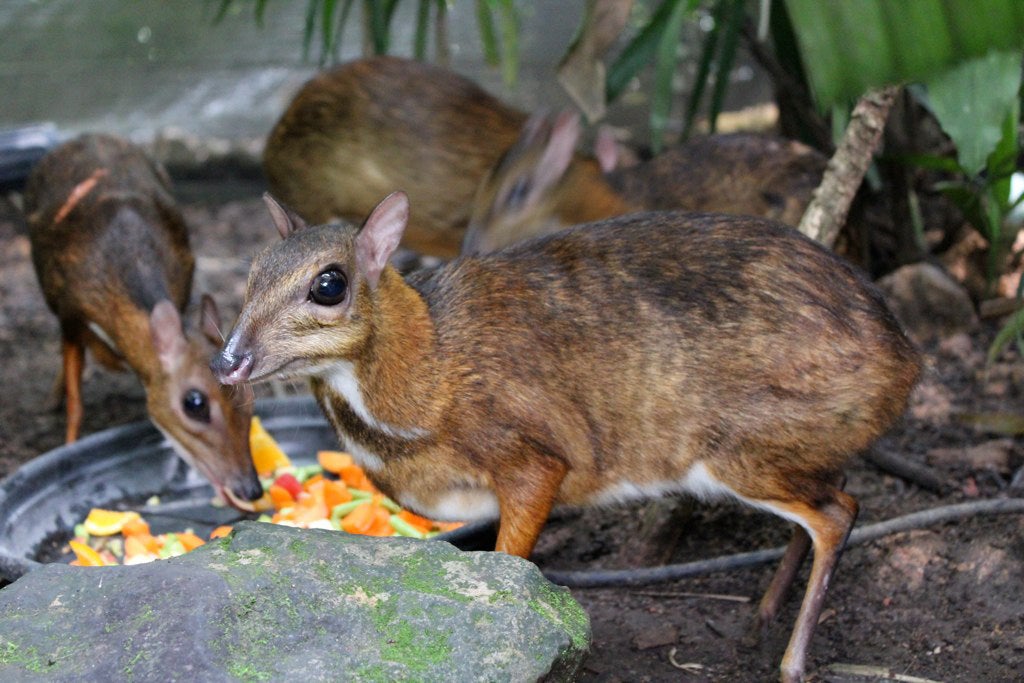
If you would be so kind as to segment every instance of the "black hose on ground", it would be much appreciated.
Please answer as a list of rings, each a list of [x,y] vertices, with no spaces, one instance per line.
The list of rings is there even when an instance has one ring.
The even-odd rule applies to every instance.
[[[753,566],[779,559],[784,555],[785,547],[748,552],[680,564],[617,570],[588,570],[574,571],[544,570],[544,575],[554,583],[572,588],[637,586]],[[869,542],[892,534],[975,516],[1024,512],[1024,498],[1006,498],[981,500],[933,508],[909,514],[852,530],[846,547]]]

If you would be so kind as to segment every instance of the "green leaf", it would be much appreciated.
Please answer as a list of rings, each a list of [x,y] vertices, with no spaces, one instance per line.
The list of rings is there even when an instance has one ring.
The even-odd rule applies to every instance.
[[[637,36],[631,40],[608,69],[606,80],[606,99],[610,103],[618,98],[629,83],[653,58],[672,12],[674,5],[671,0],[665,0]]]
[[[927,80],[961,61],[982,56],[992,50],[1013,51],[1024,46],[1024,4],[1019,0],[858,0],[837,1],[821,0],[784,0],[799,44],[803,64],[819,105],[824,109],[834,103],[852,101],[871,88],[894,83]]]
[[[414,39],[414,55],[417,60],[425,60],[427,51],[427,36],[429,31],[430,21],[430,8],[433,0],[418,0],[417,17]]]
[[[321,13],[321,47],[320,64],[323,65],[326,61],[328,57],[333,52],[334,34],[334,14],[336,7],[336,0],[319,0],[322,2]]]
[[[1011,185],[1011,177],[1017,170],[1017,161],[1020,150],[1018,136],[1018,123],[1020,119],[1020,111],[1019,100],[1015,98],[1012,102],[1003,124],[1001,137],[995,149],[989,156],[986,163],[986,180],[992,185],[993,196],[998,203],[1000,212],[1004,217],[1013,208],[1010,201]]]
[[[1004,135],[1004,124],[1017,106],[1021,80],[1021,51],[989,52],[983,57],[968,60],[928,80],[928,103],[943,129],[956,145],[961,165],[972,175],[985,170],[988,157],[996,149]]]
[[[268,3],[267,0],[256,0],[255,13],[255,19],[257,26],[262,28],[264,24],[265,11]]]
[[[509,86],[514,86],[517,80],[519,56],[518,34],[519,30],[519,20],[517,11],[513,0],[497,0],[502,34],[502,70],[504,83]]]
[[[315,22],[318,6],[318,0],[308,0],[304,24],[303,37],[303,60],[308,60],[313,37],[315,30]]]
[[[382,55],[388,53],[390,42],[390,21],[396,0],[364,0],[364,5],[368,11],[370,36],[375,54]]]
[[[1016,312],[1001,330],[997,334],[988,350],[987,357],[987,362],[990,364],[995,361],[1002,349],[1012,340],[1016,339],[1020,340],[1024,334],[1024,308]]]
[[[221,0],[221,2],[213,20],[213,24],[218,24],[223,20],[231,6],[234,4],[234,0]]]
[[[717,116],[721,112],[726,91],[729,85],[730,76],[736,52],[741,25],[745,17],[744,0],[732,0],[726,23],[716,72],[716,76],[709,113],[711,133],[716,129]]]
[[[727,0],[719,0],[712,10],[715,26],[706,36],[698,63],[698,68],[693,84],[693,89],[688,99],[683,122],[682,138],[687,138],[695,121],[701,100],[708,81],[710,70],[716,51],[720,28],[723,22],[723,14],[725,6]]]
[[[962,168],[955,158],[928,154],[907,154],[893,157],[894,160],[905,164],[909,164],[931,170],[943,171],[951,173],[964,173]]]
[[[694,0],[667,0],[673,6],[657,48],[651,106],[650,119],[653,151],[657,154],[661,150],[663,132],[667,126],[672,100],[672,83],[679,57],[678,48],[683,23]]]
[[[492,66],[497,65],[500,60],[500,55],[498,45],[498,41],[489,3],[488,0],[476,0],[476,15],[483,53],[486,63]]]

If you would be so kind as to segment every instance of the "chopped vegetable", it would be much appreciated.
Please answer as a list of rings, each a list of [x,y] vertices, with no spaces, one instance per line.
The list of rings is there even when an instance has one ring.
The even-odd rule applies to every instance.
[[[353,457],[350,454],[337,451],[320,451],[316,454],[318,463],[323,470],[339,476],[344,469],[354,465]]]
[[[204,540],[192,532],[188,531],[184,531],[176,534],[178,540],[187,552],[205,544]]]
[[[319,451],[316,465],[295,466],[257,419],[253,418],[250,440],[254,464],[266,490],[264,497],[254,503],[258,511],[273,511],[273,515],[261,514],[258,520],[296,527],[335,530],[367,535],[386,536],[398,535],[423,539],[456,528],[462,524],[435,522],[403,509],[395,502],[378,491],[349,454],[336,451]],[[138,513],[93,509],[84,522],[75,527],[75,537],[69,544],[76,557],[72,564],[94,566],[123,563],[136,564],[183,554],[203,545],[205,541],[191,530],[153,535],[149,525]],[[232,526],[218,526],[209,535],[210,540],[231,534]]]
[[[293,499],[298,499],[299,495],[303,491],[303,486],[295,476],[290,473],[285,473],[280,475],[275,479],[274,484],[275,485],[286,489]]]
[[[73,540],[68,543],[77,558],[71,563],[80,566],[105,566],[106,563],[98,552],[86,544]]]
[[[280,468],[292,466],[290,460],[270,434],[266,431],[258,417],[254,416],[251,423],[250,434],[250,448],[253,461],[257,474],[261,477],[267,477]]]
[[[116,511],[97,508],[93,508],[84,521],[84,528],[90,535],[101,536],[111,536],[121,532],[125,525],[140,518],[139,512],[130,511]]]

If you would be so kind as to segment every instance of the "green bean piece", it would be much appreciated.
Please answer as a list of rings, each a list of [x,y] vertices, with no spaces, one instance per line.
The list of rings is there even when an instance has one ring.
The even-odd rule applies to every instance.
[[[398,535],[419,539],[423,539],[425,534],[395,513],[390,516],[390,522],[392,527]]]

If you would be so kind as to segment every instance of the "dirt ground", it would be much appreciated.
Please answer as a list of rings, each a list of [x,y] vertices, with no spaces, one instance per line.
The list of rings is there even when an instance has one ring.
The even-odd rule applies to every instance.
[[[810,652],[808,674],[815,681],[884,680],[884,670],[903,677],[889,680],[1024,681],[1024,519],[1017,515],[979,517],[903,533],[847,549],[833,582]],[[995,330],[991,324],[970,335],[961,335],[924,345],[929,366],[904,420],[876,447],[933,468],[949,484],[944,494],[931,493],[877,469],[858,457],[850,465],[847,490],[861,501],[860,525],[942,505],[991,497],[1024,496],[1019,474],[1024,463],[1024,443],[1018,438],[971,426],[969,415],[994,413],[1024,416],[1024,362],[1011,353],[986,368],[983,353]],[[584,681],[757,681],[774,679],[800,601],[795,594],[761,646],[745,647],[741,641],[774,565],[762,566],[638,588],[577,589],[573,592],[591,615],[594,641]],[[45,407],[60,362],[57,323],[45,306],[32,269],[25,228],[8,197],[0,201],[0,381],[5,388],[0,405],[0,477],[37,455],[62,443],[64,416]],[[179,185],[200,267],[195,292],[210,291],[230,320],[237,310],[250,257],[276,235],[258,197],[259,186],[231,188],[217,197],[198,198],[195,186]],[[641,507],[635,506],[566,515],[547,527],[533,559],[546,569],[623,568],[634,564],[639,553],[628,543],[638,535]],[[774,518],[731,505],[697,506],[669,562],[680,562],[781,545],[788,539],[788,525]],[[143,392],[134,377],[93,369],[86,374],[84,434],[144,418]],[[871,667],[867,676],[838,672],[843,664]],[[806,566],[797,583],[806,581]]]

